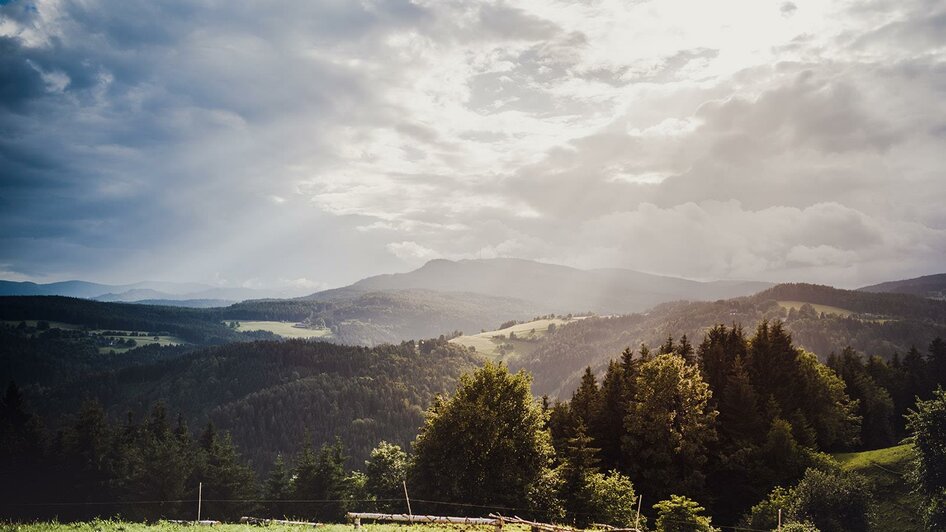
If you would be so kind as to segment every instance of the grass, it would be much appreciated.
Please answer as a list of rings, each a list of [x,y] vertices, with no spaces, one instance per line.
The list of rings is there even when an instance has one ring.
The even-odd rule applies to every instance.
[[[816,313],[833,314],[843,317],[848,317],[855,312],[846,309],[825,305],[815,304],[799,301],[778,301],[778,305],[788,310],[793,308],[797,311],[801,309],[801,307],[807,304],[813,307]]]
[[[547,336],[549,325],[554,324],[557,328],[582,317],[566,319],[542,319],[514,325],[503,329],[488,331],[473,335],[464,335],[450,340],[451,343],[474,348],[477,353],[498,361],[506,360],[529,355],[536,347],[535,343]],[[516,339],[509,339],[512,333],[516,335]],[[506,349],[500,349],[505,345]],[[507,348],[511,345],[512,349]]]
[[[268,331],[286,338],[326,338],[331,336],[331,330],[326,328],[318,329],[311,329],[298,327],[292,322],[270,321],[238,321],[237,331]]]
[[[108,520],[95,520],[86,522],[66,523],[44,522],[26,524],[0,523],[0,532],[193,532],[201,530],[216,532],[258,532],[262,530],[270,532],[297,532],[317,530],[321,532],[354,532],[354,526],[343,524],[330,524],[316,528],[302,525],[275,525],[263,526],[240,524],[223,524],[210,527],[199,527],[162,521],[150,524]],[[492,526],[423,525],[370,524],[363,524],[361,531],[368,532],[456,532],[463,530],[482,532],[490,532],[494,530]],[[503,529],[515,532],[528,532],[526,527],[506,525]]]
[[[843,469],[856,472],[865,476],[872,482],[875,488],[876,502],[875,529],[893,532],[901,531],[908,532],[923,529],[917,497],[911,491],[911,486],[904,477],[913,455],[912,445],[901,445],[882,449],[852,453],[840,453],[832,456],[841,464]]]
[[[135,347],[157,344],[163,346],[181,345],[185,343],[182,339],[172,336],[162,335],[158,335],[156,340],[154,336],[144,336],[140,335],[148,332],[134,331],[122,331],[110,330],[108,331],[126,333],[119,335],[109,335],[106,337],[122,340],[132,339],[136,341]],[[99,347],[99,353],[108,353],[112,352],[119,353],[123,353],[134,348],[130,347],[110,346]],[[107,330],[95,330],[91,333],[100,334]],[[139,336],[132,336],[131,332],[137,332]]]

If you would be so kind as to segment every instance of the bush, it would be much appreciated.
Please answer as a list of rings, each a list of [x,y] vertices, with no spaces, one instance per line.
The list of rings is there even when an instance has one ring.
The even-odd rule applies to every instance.
[[[653,506],[658,512],[656,527],[656,532],[718,532],[718,529],[711,526],[711,518],[700,514],[706,510],[693,500],[683,496],[671,495],[670,499],[662,501]]]

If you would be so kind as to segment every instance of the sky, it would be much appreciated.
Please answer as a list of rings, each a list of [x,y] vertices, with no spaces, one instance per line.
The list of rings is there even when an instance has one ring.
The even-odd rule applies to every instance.
[[[319,0],[301,2],[222,0],[6,0],[0,11],[0,279],[46,281],[70,279],[117,283],[145,280],[192,281],[227,286],[313,290],[346,284],[369,275],[414,269],[430,259],[518,257],[585,268],[617,267],[691,278],[814,282],[849,287],[946,271],[946,3],[940,0],[794,1],[587,1]]]

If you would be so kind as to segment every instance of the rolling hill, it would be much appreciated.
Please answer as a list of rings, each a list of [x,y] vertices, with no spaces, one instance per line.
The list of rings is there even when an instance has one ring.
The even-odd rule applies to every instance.
[[[464,349],[439,340],[368,348],[296,340],[281,342],[238,343],[203,349],[178,357],[105,371],[54,387],[28,389],[31,402],[44,417],[52,420],[79,407],[82,398],[98,400],[114,419],[123,419],[129,412],[140,419],[160,400],[171,414],[180,413],[202,426],[209,421],[233,435],[233,440],[258,470],[267,470],[278,452],[288,455],[298,451],[308,432],[316,444],[331,443],[337,435],[347,448],[352,464],[361,464],[381,438],[407,447],[423,422],[423,412],[436,394],[452,391],[460,374],[475,367],[480,361]]]
[[[882,293],[900,293],[935,299],[946,300],[946,273],[943,273],[904,280],[892,281],[864,287],[860,288],[859,291]]]
[[[751,296],[710,302],[677,302],[660,305],[645,313],[606,317],[593,317],[564,325],[533,344],[527,355],[508,359],[511,367],[527,369],[535,376],[535,392],[566,398],[575,388],[585,367],[590,366],[600,374],[609,359],[618,357],[625,347],[637,349],[642,342],[653,348],[663,343],[669,335],[677,337],[685,333],[694,345],[699,344],[706,329],[716,324],[739,324],[750,330],[764,319],[784,321],[796,344],[815,353],[824,360],[832,351],[837,353],[850,346],[862,353],[888,358],[896,352],[902,355],[913,346],[923,351],[932,339],[946,336],[946,302],[902,294],[882,294],[836,289],[831,287],[805,284],[783,284]],[[790,310],[786,302],[803,303],[799,310]],[[843,312],[819,312],[815,308],[836,309]]]
[[[238,301],[268,297],[285,297],[295,295],[291,292],[234,287],[217,287],[196,283],[180,283],[147,281],[130,284],[113,285],[74,280],[43,284],[27,282],[0,281],[0,296],[60,296],[93,299],[108,302],[120,302],[139,303],[160,300],[172,301],[178,306],[205,306],[207,301],[216,300],[224,306]]]
[[[603,314],[638,312],[664,302],[679,300],[714,300],[749,295],[770,287],[771,283],[744,281],[719,281],[705,282],[655,275],[624,269],[585,270],[527,260],[502,258],[452,261],[440,259],[430,261],[420,268],[409,273],[380,275],[361,280],[342,290],[363,290],[421,289],[441,291],[461,291],[501,297],[509,297],[534,303],[542,313],[593,312]],[[319,299],[331,296],[331,291],[311,295]]]

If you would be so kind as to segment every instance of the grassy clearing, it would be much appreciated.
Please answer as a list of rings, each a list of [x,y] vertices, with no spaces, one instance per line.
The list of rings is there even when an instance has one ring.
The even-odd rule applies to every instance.
[[[558,327],[570,322],[582,319],[582,316],[568,319],[544,319],[518,324],[502,329],[487,331],[473,335],[464,335],[450,340],[450,342],[468,347],[475,348],[477,353],[498,361],[507,361],[513,358],[530,355],[536,347],[536,342],[544,338],[548,333],[549,326],[553,324]],[[510,337],[515,334],[515,339]]]
[[[806,304],[812,306],[817,313],[834,314],[843,317],[848,317],[855,312],[845,309],[826,305],[814,304],[801,301],[778,301],[779,306],[787,310],[794,309],[797,311]]]
[[[166,346],[181,345],[187,342],[177,337],[165,335],[151,336],[145,336],[148,332],[136,331],[124,331],[108,330],[108,332],[118,332],[124,334],[115,335],[109,334],[107,338],[124,341],[131,340],[135,340],[136,344],[134,347],[114,346],[99,346],[99,353],[108,353],[112,352],[119,353],[123,353],[137,347],[156,344],[162,346]],[[97,334],[101,334],[107,330],[95,330],[90,332]],[[137,333],[137,335],[132,335],[132,333]]]
[[[202,530],[217,532],[257,532],[264,530],[271,532],[297,532],[317,530],[321,532],[354,532],[353,526],[342,524],[331,524],[316,528],[300,525],[277,525],[263,526],[236,524],[223,524],[210,527],[198,527],[166,522],[160,522],[149,524],[107,520],[94,520],[94,521],[71,523],[42,523],[22,524],[0,523],[0,532],[194,532]],[[365,532],[457,532],[461,530],[468,530],[472,532],[493,532],[493,527],[482,526],[412,525],[382,524],[364,524],[361,529]],[[504,529],[513,532],[528,532],[525,527],[507,525]]]
[[[332,336],[331,330],[326,328],[318,329],[312,329],[297,327],[295,323],[291,322],[271,321],[237,321],[238,325],[237,330],[242,332],[249,331],[268,331],[286,338],[299,338],[303,339],[312,338],[327,338]]]
[[[919,501],[911,491],[911,487],[904,477],[909,468],[913,453],[912,445],[902,445],[882,449],[853,453],[842,453],[833,455],[844,469],[862,474],[874,484],[877,504],[876,513],[876,529],[890,532],[923,530],[923,526],[920,518]]]

